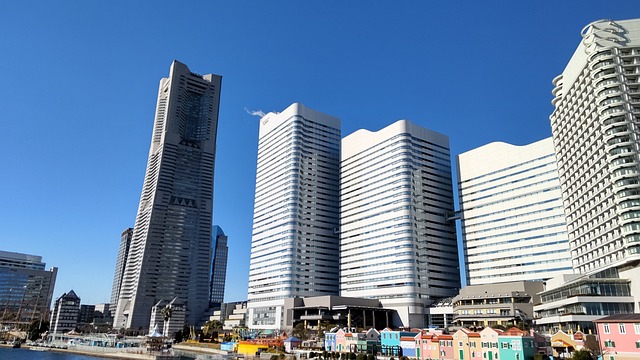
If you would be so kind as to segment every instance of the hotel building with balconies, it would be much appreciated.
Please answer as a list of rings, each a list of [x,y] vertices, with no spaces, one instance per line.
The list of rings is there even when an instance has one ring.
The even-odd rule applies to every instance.
[[[631,279],[631,293],[640,300],[640,210],[640,19],[618,21],[600,20],[587,25],[582,31],[582,40],[562,73],[553,80],[554,110],[550,118],[571,250],[572,265],[577,273],[592,274],[611,267],[617,268],[620,278]],[[636,301],[635,311],[640,313],[640,301]]]

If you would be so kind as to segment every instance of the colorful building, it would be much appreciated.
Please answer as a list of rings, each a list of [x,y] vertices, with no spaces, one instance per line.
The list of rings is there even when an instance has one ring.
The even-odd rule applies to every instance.
[[[600,348],[603,355],[603,360],[615,360],[640,359],[640,314],[635,313],[633,314],[617,314],[608,316],[595,321],[598,335]]]
[[[416,358],[421,359],[439,359],[439,343],[437,339],[437,335],[442,335],[442,331],[438,330],[435,331],[423,330],[414,337],[416,345]]]
[[[332,352],[337,351],[336,340],[336,333],[329,332],[325,332],[325,334],[324,349],[329,352]]]
[[[498,338],[500,359],[511,360],[532,360],[537,350],[533,336],[530,335],[529,332],[513,327],[502,333]]]
[[[504,332],[498,329],[494,329],[490,327],[486,327],[479,333],[480,335],[482,357],[483,359],[490,360],[499,359],[499,353],[498,340],[499,336]]]
[[[409,331],[397,331],[386,328],[380,332],[381,350],[381,354],[387,356],[415,356],[415,337],[421,330]],[[405,350],[413,354],[411,355],[405,355]],[[407,349],[403,349],[403,344]]]
[[[478,332],[473,332],[467,329],[463,328],[453,334],[453,341],[454,355],[456,360],[481,360],[482,358],[481,336]]]
[[[439,359],[451,360],[455,359],[453,344],[453,339],[452,335],[445,334],[437,336],[438,343],[440,344],[438,349],[439,353]]]

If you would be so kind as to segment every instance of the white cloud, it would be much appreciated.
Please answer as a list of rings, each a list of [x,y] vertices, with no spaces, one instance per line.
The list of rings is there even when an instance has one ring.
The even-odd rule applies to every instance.
[[[244,109],[249,115],[262,117],[266,115],[267,114],[260,110],[249,110],[246,106]]]

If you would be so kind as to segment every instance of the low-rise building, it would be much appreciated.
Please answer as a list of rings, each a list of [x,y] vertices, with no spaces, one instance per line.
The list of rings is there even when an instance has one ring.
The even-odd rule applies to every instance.
[[[480,331],[482,354],[483,359],[492,360],[499,359],[499,344],[498,340],[499,336],[504,332],[498,329],[494,329],[490,327],[487,327]]]
[[[607,316],[595,321],[599,340],[599,345],[604,359],[611,360],[627,360],[640,358],[640,314],[634,313],[632,314],[618,314]]]
[[[424,359],[439,359],[440,357],[438,336],[443,334],[442,330],[427,329],[420,332],[415,336],[416,346],[416,358],[423,360]]]
[[[453,308],[453,297],[447,297],[439,300],[433,303],[433,304],[426,308],[427,320],[427,326],[432,328],[436,328],[447,329],[453,324],[454,317]]]
[[[358,328],[367,329],[372,327],[378,329],[393,325],[391,323],[395,310],[383,308],[380,300],[376,299],[354,298],[350,297],[332,296],[327,296],[287,298],[284,302],[284,320],[285,330],[291,331],[296,324],[303,321],[307,327],[320,328],[321,322],[328,321],[342,328]]]
[[[530,322],[533,318],[533,305],[540,302],[537,294],[543,290],[543,283],[539,281],[519,281],[512,282],[467,286],[460,290],[460,294],[453,298],[454,323],[460,327],[473,326],[480,326],[485,327],[499,325],[514,325],[519,322]]]
[[[454,354],[456,354],[456,359],[463,360],[482,360],[481,334],[464,328],[457,331],[453,335],[453,340]]]
[[[62,295],[56,300],[53,308],[49,332],[53,334],[62,334],[73,330],[76,328],[80,309],[81,300],[72,289],[69,292]]]
[[[512,327],[501,334],[498,338],[500,359],[527,360],[532,360],[537,351],[537,349],[534,338],[529,332]]]
[[[415,356],[415,348],[414,337],[421,331],[417,330],[413,331],[393,330],[389,328],[385,328],[380,332],[381,350],[381,354],[385,356]],[[414,355],[405,355],[406,350]],[[407,347],[403,349],[402,344]],[[409,342],[413,343],[410,346]]]
[[[542,332],[563,330],[576,332],[580,330],[585,332],[594,331],[594,321],[608,315],[616,314],[633,313],[635,299],[631,296],[630,279],[620,279],[616,268],[611,268],[589,276],[574,274],[567,274],[548,280],[545,286],[545,290],[539,293],[541,303],[534,305],[534,323],[537,329]]]

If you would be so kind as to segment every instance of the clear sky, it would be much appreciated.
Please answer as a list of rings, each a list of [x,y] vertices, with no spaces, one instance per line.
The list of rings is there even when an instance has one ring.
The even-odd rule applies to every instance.
[[[167,1],[16,1],[0,1],[0,164],[0,250],[42,255],[47,265],[59,267],[55,298],[72,289],[87,303],[109,302],[120,232],[134,223],[148,155],[159,79],[167,76],[173,59],[186,63],[193,72],[223,75],[216,164],[214,220],[229,236],[229,260],[225,301],[246,300],[259,117],[250,115],[249,111],[280,111],[295,101],[341,119],[343,137],[360,128],[376,131],[399,119],[406,119],[449,136],[453,156],[496,140],[522,145],[550,136],[551,80],[561,72],[581,39],[580,30],[591,21],[604,18],[625,19],[640,17],[639,1]]]

